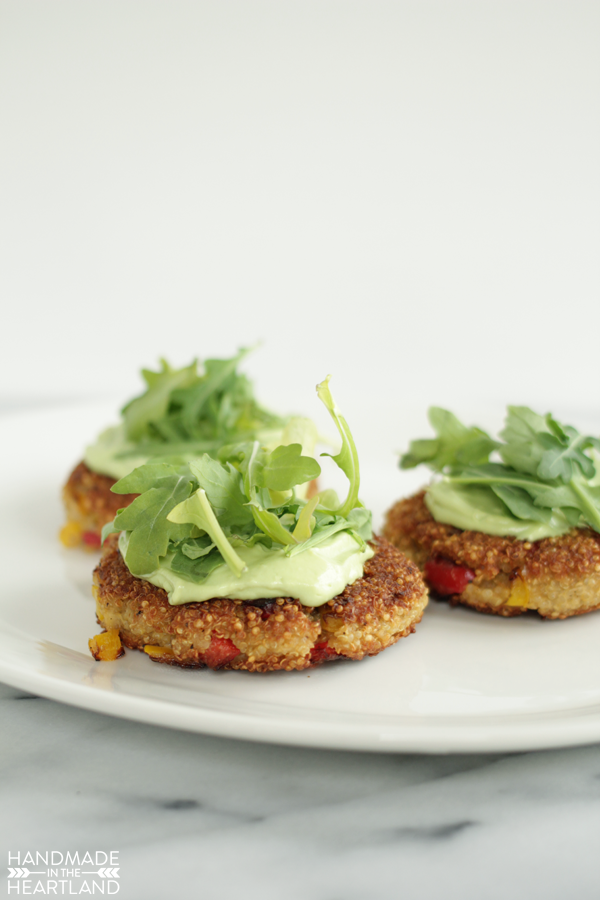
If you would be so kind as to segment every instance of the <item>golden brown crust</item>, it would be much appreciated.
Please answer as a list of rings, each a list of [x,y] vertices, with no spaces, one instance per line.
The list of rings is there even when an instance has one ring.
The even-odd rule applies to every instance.
[[[117,548],[116,535],[106,541],[102,558],[94,574],[98,621],[106,629],[118,629],[122,642],[130,648],[143,649],[148,645],[165,648],[171,653],[158,660],[184,666],[200,667],[211,663],[209,649],[214,638],[232,642],[240,653],[219,668],[259,671],[306,669],[326,660],[340,656],[358,660],[367,655],[375,655],[415,629],[427,602],[427,592],[418,569],[384,539],[374,539],[375,556],[364,564],[364,576],[323,607],[311,608],[289,598],[249,601],[221,599],[171,606],[164,591],[130,574]]]
[[[465,531],[436,521],[424,503],[425,491],[400,501],[388,511],[383,533],[390,541],[423,568],[428,560],[440,558],[471,569],[475,577],[460,595],[454,595],[451,602],[463,603],[479,610],[507,616],[517,615],[529,609],[535,609],[544,617],[563,618],[600,608],[600,534],[588,529],[574,529],[562,536],[530,542],[511,537],[500,537],[473,531]],[[523,599],[523,604],[517,605],[519,598]]]
[[[112,493],[111,488],[117,481],[110,477],[93,471],[82,461],[75,468],[70,475],[63,489],[63,497],[69,522],[73,522],[79,525],[83,531],[94,533],[99,536],[103,526],[112,520],[119,509],[129,505],[139,495],[131,494],[124,495]]]

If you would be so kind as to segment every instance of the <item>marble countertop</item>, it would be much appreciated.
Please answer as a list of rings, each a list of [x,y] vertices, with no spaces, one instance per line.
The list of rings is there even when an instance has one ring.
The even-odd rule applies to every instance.
[[[597,837],[600,832],[600,746],[524,754],[427,756],[335,752],[263,745],[179,732],[122,720],[62,705],[0,684],[2,723],[1,841],[6,853],[21,853],[21,865],[26,851],[118,851],[119,871],[114,892],[123,898],[222,897],[352,900],[399,897],[455,900],[494,898],[561,900],[567,896],[585,900],[598,897]]]

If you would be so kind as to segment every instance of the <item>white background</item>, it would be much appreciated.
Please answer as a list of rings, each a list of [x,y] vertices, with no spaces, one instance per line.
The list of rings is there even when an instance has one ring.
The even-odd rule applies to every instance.
[[[278,409],[317,414],[313,385],[331,371],[337,399],[361,439],[376,441],[390,454],[408,440],[404,421],[410,406],[421,418],[431,402],[450,406],[459,413],[511,402],[594,413],[598,395],[600,186],[600,5],[595,2],[372,2],[36,2],[16,0],[0,3],[1,236],[0,294],[3,299],[2,401],[4,408],[102,395],[125,399],[141,388],[137,371],[163,355],[182,365],[194,356],[231,355],[240,345],[264,344],[246,363],[263,399]]]

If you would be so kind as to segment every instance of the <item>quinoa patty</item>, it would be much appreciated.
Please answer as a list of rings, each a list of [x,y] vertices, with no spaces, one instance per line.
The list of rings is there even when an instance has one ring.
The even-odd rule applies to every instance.
[[[63,489],[63,498],[67,515],[67,524],[61,533],[61,537],[67,546],[76,546],[87,535],[96,537],[97,541],[89,540],[88,543],[99,547],[101,530],[106,523],[112,521],[119,509],[129,505],[139,495],[133,494],[124,495],[112,493],[111,489],[117,479],[93,471],[82,461],[75,468],[70,475]]]
[[[530,608],[546,618],[563,618],[600,609],[600,535],[590,529],[573,529],[564,535],[531,542],[511,537],[498,537],[475,531],[464,531],[435,520],[425,504],[425,490],[396,504],[388,512],[383,534],[423,570],[428,562],[444,560],[469,570],[474,577],[461,593],[450,596],[450,602],[468,605],[480,611],[507,616],[519,615]]]
[[[346,658],[357,660],[374,655],[414,631],[427,603],[427,590],[417,568],[386,540],[374,537],[372,543],[376,555],[365,563],[363,576],[326,604],[316,608],[304,606],[297,600],[285,598],[246,601],[221,599],[171,606],[165,591],[131,575],[118,551],[117,535],[107,538],[101,560],[93,576],[98,622],[108,631],[117,630],[123,644],[129,648],[144,650],[155,660],[185,667],[210,667],[258,672],[307,669],[329,659]]]

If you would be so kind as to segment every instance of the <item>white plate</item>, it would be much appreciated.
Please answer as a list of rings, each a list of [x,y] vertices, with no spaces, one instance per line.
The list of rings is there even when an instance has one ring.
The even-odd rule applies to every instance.
[[[432,602],[417,632],[377,657],[357,663],[332,663],[306,673],[276,673],[260,676],[243,673],[182,670],[156,664],[133,650],[114,663],[95,663],[89,655],[86,641],[97,629],[89,586],[95,557],[82,552],[61,550],[56,537],[61,522],[60,487],[84,442],[113,417],[111,407],[97,405],[10,416],[0,421],[4,454],[0,486],[2,501],[2,596],[0,602],[0,678],[9,684],[73,705],[154,724],[233,737],[318,747],[390,751],[506,751],[579,744],[600,741],[600,612],[560,622],[543,621],[532,615],[506,620]],[[402,479],[372,453],[363,464],[363,495],[379,515],[392,499],[390,488]]]

